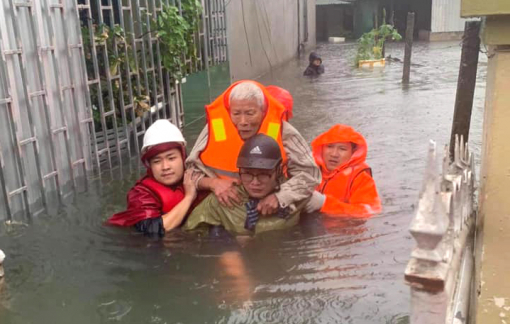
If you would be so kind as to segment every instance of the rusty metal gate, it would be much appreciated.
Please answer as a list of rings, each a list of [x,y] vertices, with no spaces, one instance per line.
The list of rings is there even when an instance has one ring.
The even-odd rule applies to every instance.
[[[145,130],[155,119],[166,118],[182,128],[184,120],[180,79],[171,76],[163,66],[160,42],[151,29],[151,19],[158,16],[166,5],[178,6],[181,16],[185,0],[48,0],[35,1],[5,0],[0,7],[0,220],[15,220],[44,211],[51,205],[60,203],[78,191],[86,190],[88,176],[108,170],[137,157]],[[186,64],[181,76],[227,61],[225,10],[225,0],[200,0],[202,10],[192,42],[196,53],[195,57],[182,56]]]

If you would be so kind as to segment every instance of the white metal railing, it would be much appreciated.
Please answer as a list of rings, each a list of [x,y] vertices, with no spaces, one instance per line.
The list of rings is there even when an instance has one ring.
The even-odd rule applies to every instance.
[[[474,206],[475,178],[474,167],[474,157],[463,140],[456,137],[454,159],[450,162],[448,146],[445,149],[441,172],[437,155],[436,144],[431,141],[428,154],[424,184],[420,195],[417,213],[411,224],[410,231],[416,242],[416,246],[413,251],[405,272],[405,280],[411,287],[411,324],[438,323],[467,323],[474,265],[473,247],[476,212]]]
[[[74,0],[50,1],[23,1],[5,0],[0,7],[0,190],[3,199],[0,200],[0,218],[12,219],[20,213],[37,214],[45,209],[51,193],[56,193],[59,200],[64,199],[77,189],[79,177],[84,177],[90,165],[90,155],[88,147],[88,110],[84,100],[87,96],[85,91],[86,81],[81,70],[82,58],[80,54],[81,43]]]

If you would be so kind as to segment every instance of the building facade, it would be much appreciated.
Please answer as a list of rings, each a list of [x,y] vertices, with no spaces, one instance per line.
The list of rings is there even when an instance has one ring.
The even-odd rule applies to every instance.
[[[420,39],[433,41],[438,40],[461,39],[465,20],[460,17],[460,0],[317,0],[316,18],[317,24],[317,41],[327,41],[328,37],[343,37],[356,39],[376,26],[381,25],[384,21],[395,26],[401,34],[405,34],[407,12],[415,12],[415,37]]]
[[[230,0],[226,8],[227,20],[227,32],[229,47],[230,72],[232,81],[257,77],[286,62],[307,49],[315,46],[315,0],[250,0]]]

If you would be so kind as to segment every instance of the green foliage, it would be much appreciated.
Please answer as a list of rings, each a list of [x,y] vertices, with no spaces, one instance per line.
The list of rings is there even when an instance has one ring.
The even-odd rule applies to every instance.
[[[86,27],[82,27],[82,37],[84,48],[87,73],[90,79],[95,78],[92,46],[95,45],[100,82],[100,86],[90,85],[90,91],[95,129],[99,132],[103,127],[100,116],[99,103],[101,98],[105,111],[116,110],[117,123],[121,123],[120,99],[122,94],[125,103],[129,103],[127,75],[123,79],[122,88],[118,80],[113,81],[111,87],[115,107],[111,107],[108,85],[107,70],[112,77],[122,73],[126,73],[129,67],[130,73],[138,73],[142,81],[139,88],[132,89],[133,93],[133,107],[137,116],[141,116],[150,109],[150,99],[155,96],[152,89],[154,73],[147,74],[143,69],[143,57],[149,57],[149,46],[145,43],[145,54],[141,46],[132,47],[133,38],[144,38],[149,32],[159,39],[162,64],[173,80],[177,80],[192,72],[191,66],[186,66],[186,58],[190,59],[193,66],[197,61],[197,34],[201,21],[202,8],[199,0],[181,0],[182,16],[177,7],[172,5],[164,5],[160,14],[156,17],[145,11],[141,12],[141,35],[127,34],[120,25],[92,24],[92,30]],[[106,118],[106,128],[113,128],[113,118]],[[131,114],[126,114],[127,122],[132,122]],[[148,89],[144,85],[143,77],[147,77]],[[150,25],[145,22],[145,17],[149,17]],[[106,63],[105,52],[108,56],[108,66]],[[132,87],[137,87],[136,83],[132,82]],[[160,89],[159,94],[164,90]]]
[[[373,29],[369,32],[362,35],[358,40],[358,49],[355,61],[357,67],[360,60],[374,60],[381,59],[384,46],[385,42],[389,39],[393,40],[398,41],[402,39],[402,37],[392,25],[387,24],[383,24],[377,29]]]
[[[181,2],[182,16],[181,16],[177,7],[170,5],[165,5],[161,13],[153,23],[153,28],[156,32],[156,37],[160,39],[162,61],[164,66],[174,79],[180,78],[187,72],[185,58],[189,57],[192,61],[196,61],[197,57],[196,45],[193,37],[198,30],[200,15],[202,8],[200,2],[196,0],[184,0]]]
[[[188,46],[187,56],[191,59],[194,65],[197,61],[197,42],[194,36],[199,31],[200,17],[203,9],[199,0],[185,0],[181,2],[182,14],[184,18],[189,24],[190,28],[186,36],[186,43],[193,46]]]

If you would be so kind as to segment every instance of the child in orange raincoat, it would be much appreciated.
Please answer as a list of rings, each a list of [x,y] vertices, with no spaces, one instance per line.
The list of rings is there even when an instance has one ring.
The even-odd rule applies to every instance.
[[[335,216],[365,218],[381,211],[381,204],[374,181],[371,174],[371,169],[365,162],[367,151],[367,144],[362,135],[349,126],[337,124],[332,127],[312,141],[312,149],[314,158],[322,173],[322,182],[316,189],[307,208],[308,212],[319,210],[323,213]]]

